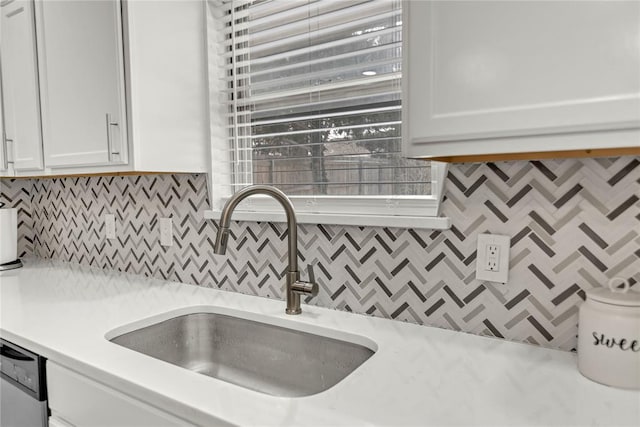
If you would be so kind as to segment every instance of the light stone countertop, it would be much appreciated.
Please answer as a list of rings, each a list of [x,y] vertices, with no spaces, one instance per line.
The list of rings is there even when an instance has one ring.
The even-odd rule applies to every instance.
[[[0,336],[60,364],[177,416],[205,426],[222,420],[236,425],[434,425],[540,425],[585,426],[640,425],[640,392],[615,389],[592,382],[581,376],[577,370],[575,354],[473,335],[303,305],[303,315],[289,316],[284,314],[284,302],[113,272],[50,261],[28,260],[22,269],[0,273]],[[316,395],[296,398],[273,397],[182,369],[109,342],[104,336],[113,330],[152,317],[158,320],[168,318],[167,312],[193,311],[193,306],[205,311],[244,312],[241,316],[309,331],[322,327],[328,335],[338,338],[351,334],[363,342],[374,342],[378,348],[374,356],[336,386]]]

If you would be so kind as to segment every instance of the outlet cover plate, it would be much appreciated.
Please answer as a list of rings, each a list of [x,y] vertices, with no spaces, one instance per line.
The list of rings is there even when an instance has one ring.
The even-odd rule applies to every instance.
[[[483,234],[478,234],[476,266],[476,279],[481,280],[500,283],[508,283],[509,260],[510,237],[505,235]],[[489,246],[496,246],[498,250],[497,259],[496,258],[497,270],[491,271],[487,266],[491,258],[488,250]]]

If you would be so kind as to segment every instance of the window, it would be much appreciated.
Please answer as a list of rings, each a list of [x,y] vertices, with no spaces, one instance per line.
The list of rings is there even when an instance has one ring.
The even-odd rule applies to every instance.
[[[400,0],[209,0],[210,71],[212,86],[212,113],[214,150],[213,197],[219,203],[236,190],[250,184],[265,184],[277,186],[290,197],[302,222],[436,227],[443,219],[427,221],[426,217],[437,217],[444,166],[435,162],[401,158],[401,105],[402,13]],[[247,215],[233,215],[241,219],[271,220],[281,216],[281,208],[269,198],[251,197],[242,204]]]

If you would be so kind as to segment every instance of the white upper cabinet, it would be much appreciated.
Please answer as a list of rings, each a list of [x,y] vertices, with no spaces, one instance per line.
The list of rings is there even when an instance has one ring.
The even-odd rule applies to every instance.
[[[209,160],[208,88],[206,58],[205,8],[202,0],[93,0],[65,1],[43,0],[37,2],[37,23],[41,63],[40,74],[43,90],[43,118],[46,174],[67,174],[125,172],[207,172]]]
[[[4,109],[2,105],[2,73],[1,60],[0,63],[0,176],[6,176],[8,173],[8,168],[7,157],[4,128]],[[1,36],[0,38],[0,47],[1,45]]]
[[[75,1],[37,1],[38,47],[40,73],[45,161],[47,168],[127,163],[127,136],[124,90],[124,73],[120,2],[111,0]]]
[[[129,96],[128,104],[131,129],[130,138],[133,142],[134,168],[141,171],[186,172],[207,172],[210,168],[209,141],[209,104],[205,0],[134,0],[124,2],[126,58]]]
[[[2,0],[2,61],[7,143],[0,149],[0,175],[39,176],[127,172],[207,172],[210,164],[209,146],[208,81],[206,59],[205,3],[201,0],[35,0],[35,31],[33,0]],[[7,170],[3,171],[6,150],[9,162]]]
[[[5,0],[0,5],[0,13],[2,68],[4,127],[4,135],[1,148],[2,154],[0,169],[4,175],[11,175],[16,171],[24,171],[28,173],[42,169],[42,146],[36,51],[35,45],[34,13],[32,0]]]
[[[487,1],[404,1],[403,123],[404,154],[410,157],[427,157],[640,147],[640,1]]]

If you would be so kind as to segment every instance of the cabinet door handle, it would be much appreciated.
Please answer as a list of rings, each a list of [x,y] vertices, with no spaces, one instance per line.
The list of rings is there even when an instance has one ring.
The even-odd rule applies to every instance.
[[[2,156],[3,162],[2,169],[4,170],[8,169],[8,163],[9,165],[8,158],[8,151],[7,149],[8,141],[3,131],[3,143],[1,149],[2,147]]]
[[[5,144],[3,144],[4,164],[6,170],[10,164],[15,164],[14,147],[14,140],[4,137]]]
[[[112,121],[110,113],[106,113],[106,126],[108,149],[108,158],[109,162],[113,162],[113,155],[120,155],[120,149],[115,147],[112,140],[111,127],[120,125],[116,122]]]

